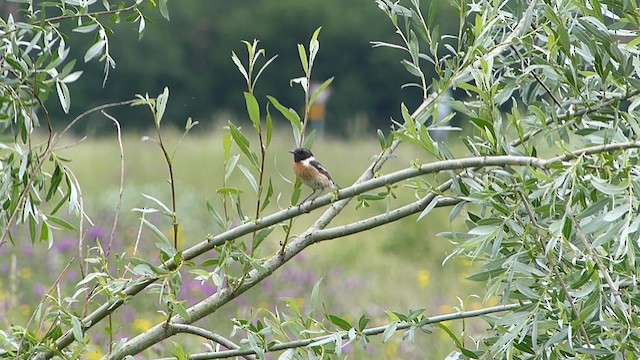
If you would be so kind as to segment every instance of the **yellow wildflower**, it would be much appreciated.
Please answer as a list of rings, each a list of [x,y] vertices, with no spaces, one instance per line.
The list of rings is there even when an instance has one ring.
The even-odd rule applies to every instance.
[[[153,326],[153,324],[150,320],[144,319],[137,319],[132,322],[132,323],[131,327],[133,331],[138,332],[143,332],[149,329]]]
[[[88,352],[86,355],[86,359],[89,360],[98,360],[102,359],[103,355],[99,350],[93,350],[95,351]]]
[[[420,270],[418,273],[418,283],[421,288],[425,288],[429,286],[430,280],[430,272],[427,270]]]
[[[22,268],[20,272],[20,277],[23,279],[27,280],[31,278],[32,276],[32,272],[31,268],[27,267],[23,268]]]

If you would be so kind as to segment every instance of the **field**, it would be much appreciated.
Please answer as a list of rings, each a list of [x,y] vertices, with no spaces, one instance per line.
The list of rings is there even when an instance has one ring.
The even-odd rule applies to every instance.
[[[250,318],[258,306],[273,311],[284,306],[283,297],[293,298],[302,307],[308,301],[313,286],[321,277],[320,297],[330,312],[355,322],[363,313],[372,319],[370,326],[389,323],[385,310],[401,312],[422,308],[430,315],[481,307],[481,299],[471,295],[480,290],[475,283],[465,279],[476,265],[459,259],[443,262],[454,246],[436,234],[459,225],[460,217],[450,226],[449,209],[436,209],[418,223],[415,216],[373,231],[312,246],[261,284],[198,324],[228,337],[232,327],[230,318]],[[74,256],[79,234],[59,231],[50,250],[44,243],[31,244],[27,236],[15,231],[15,245],[0,247],[0,327],[5,328],[12,324],[25,324],[46,292],[58,297],[58,290],[49,288]],[[174,160],[180,247],[186,248],[219,231],[205,207],[206,198],[220,209],[221,201],[215,190],[221,186],[223,178],[221,132],[197,129],[179,145]],[[159,261],[152,234],[144,228],[137,244],[141,215],[130,209],[154,206],[142,194],[148,194],[170,204],[167,166],[156,143],[141,140],[145,134],[127,134],[124,138],[125,183],[115,240],[110,256],[126,254]],[[96,239],[105,244],[111,232],[118,198],[120,177],[120,160],[117,138],[110,136],[88,139],[60,153],[73,161],[68,164],[81,184],[85,210],[92,222],[83,224],[85,244],[95,244]],[[433,327],[432,334],[417,333],[414,345],[403,341],[399,333],[384,345],[377,337],[363,350],[358,343],[345,349],[347,358],[364,359],[398,359],[443,358],[455,348],[445,331]],[[313,149],[318,159],[328,168],[339,185],[346,186],[352,183],[369,164],[369,158],[379,150],[377,139],[360,138],[340,140],[318,139]],[[132,337],[163,320],[161,314],[148,310],[157,308],[158,294],[144,294],[117,311],[113,319],[117,338]],[[294,147],[292,140],[281,134],[274,139],[267,165],[279,201],[273,201],[265,215],[287,206],[293,186],[284,179],[292,180],[291,157],[287,150]],[[202,284],[185,270],[180,297],[190,305],[215,291],[213,284]],[[384,212],[388,204],[373,201],[369,208],[356,209],[354,201],[330,226],[342,224]],[[410,166],[412,161],[427,162],[433,160],[404,144],[384,169],[385,173]],[[60,297],[71,295],[81,276],[77,259],[61,279]],[[254,211],[252,191],[246,180],[239,172],[231,178],[234,186],[244,189],[243,205],[248,215]],[[88,331],[96,351],[91,355],[97,359],[106,352],[104,325]],[[277,249],[285,234],[277,228],[267,239],[262,257]],[[292,233],[301,232],[322,213],[319,209],[296,220]],[[401,184],[392,205],[401,205],[414,198],[414,191]],[[205,351],[199,340],[191,337],[173,338],[191,352]],[[164,346],[152,349],[139,358],[151,358],[171,355],[171,341],[166,341]],[[149,220],[168,235],[172,232],[169,219],[150,215]],[[178,133],[163,134],[172,150],[180,140]],[[478,322],[465,325],[468,333],[476,333],[484,328]],[[460,331],[462,322],[446,324]]]

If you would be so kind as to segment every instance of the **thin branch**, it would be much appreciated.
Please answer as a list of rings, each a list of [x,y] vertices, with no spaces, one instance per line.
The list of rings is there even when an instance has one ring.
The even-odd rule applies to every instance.
[[[172,159],[167,150],[162,139],[161,134],[160,123],[156,121],[156,126],[158,139],[158,143],[161,149],[168,167],[170,187],[171,198],[172,204],[172,212],[171,216],[174,242],[174,247],[177,252],[178,250],[178,236],[179,224],[177,220],[177,208],[176,193]]]
[[[116,127],[117,132],[117,136],[119,148],[120,162],[120,179],[118,196],[114,218],[112,228],[106,253],[106,257],[109,256],[113,241],[115,237],[115,233],[118,222],[122,204],[123,191],[124,187],[124,173],[125,171],[124,154],[122,139],[121,127],[119,121],[109,114],[102,110],[101,113],[106,117],[112,121]]]
[[[199,327],[191,325],[181,324],[170,324],[167,325],[173,328],[179,333],[186,333],[199,336],[207,339],[226,347],[227,348],[232,350],[236,350],[240,349],[240,346],[220,335]],[[254,360],[255,356],[248,354],[244,354],[242,355],[237,355],[249,360]]]
[[[581,228],[570,207],[566,207],[566,212],[570,219],[574,227],[576,236],[580,239],[587,251],[590,257],[596,264],[600,272],[603,276],[609,287],[619,309],[625,318],[626,323],[630,324],[632,319],[627,310],[627,305],[622,301],[618,287],[614,282],[608,270],[604,265],[598,255],[593,251],[591,242],[582,231]]]
[[[637,89],[626,94],[620,94],[619,97],[614,97],[602,102],[599,104],[593,107],[583,109],[574,113],[570,113],[568,112],[555,118],[552,117],[546,120],[545,125],[550,125],[557,121],[566,120],[570,118],[575,118],[595,112],[610,106],[616,102],[616,101],[627,100],[635,96],[640,94],[640,89]],[[524,135],[521,139],[517,139],[508,144],[512,147],[520,146],[523,142],[528,141],[532,137],[540,133],[542,129],[533,130]]]
[[[558,108],[561,108],[562,106],[558,99],[556,97],[551,90],[542,80],[535,72],[535,70],[531,70],[530,72],[533,76],[536,81],[545,91],[551,98]],[[517,54],[520,59],[522,63],[523,69],[522,69],[524,72],[525,68],[525,60],[524,58],[517,48],[512,44],[510,46],[513,52]]]
[[[317,231],[309,235],[312,242],[318,242],[331,239],[344,237],[350,235],[361,232],[390,223],[422,211],[433,201],[437,201],[436,207],[445,206],[450,206],[451,203],[456,203],[462,200],[457,199],[448,199],[441,203],[436,194],[446,191],[452,186],[453,180],[448,180],[437,188],[437,189],[421,199],[412,203],[385,213],[352,223],[327,229]]]
[[[560,270],[560,266],[556,262],[550,251],[546,251],[547,244],[543,238],[543,237],[537,234],[537,238],[540,243],[541,249],[546,255],[553,273],[558,281],[571,308],[574,318],[579,318],[579,313],[575,301],[564,281],[564,279]],[[527,198],[524,193],[518,190],[517,192],[528,215],[531,223],[536,228],[543,231],[548,232],[548,230],[539,224],[531,207]],[[579,324],[579,330],[584,339],[587,346],[591,348],[592,346],[583,323]]]
[[[419,322],[421,327],[426,325],[439,323],[447,321],[464,319],[482,316],[494,313],[516,310],[524,305],[522,304],[505,304],[476,310],[466,311],[444,314],[426,318]],[[257,354],[252,349],[240,349],[217,352],[199,353],[190,356],[190,360],[199,360],[228,358],[253,354]],[[266,349],[265,352],[273,352],[288,349],[308,346],[313,343],[327,339],[336,335],[332,334],[305,339],[276,344]],[[360,335],[373,336],[383,334],[390,324],[364,329]],[[396,325],[398,330],[404,330],[413,327],[418,327],[419,324],[403,322]],[[339,331],[338,334],[344,339],[348,339],[348,331]],[[174,358],[166,358],[161,360],[176,359]]]
[[[111,10],[97,11],[95,12],[82,14],[64,15],[57,16],[44,19],[44,21],[49,23],[67,19],[71,19],[81,17],[94,17],[104,15],[108,15],[117,14],[122,12],[126,12],[135,8],[140,4],[137,0],[136,2],[128,6],[121,9]]]
[[[608,144],[589,147],[576,150],[564,155],[562,155],[546,160],[550,163],[560,162],[578,158],[578,157],[619,150],[625,150],[633,148],[640,148],[640,141],[632,141],[634,142],[629,142]]]

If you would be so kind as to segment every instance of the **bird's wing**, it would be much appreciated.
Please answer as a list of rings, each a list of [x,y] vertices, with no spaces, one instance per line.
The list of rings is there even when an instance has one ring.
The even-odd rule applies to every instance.
[[[333,182],[333,180],[331,176],[325,167],[317,161],[316,160],[312,160],[308,163],[316,169],[322,174],[324,175]]]

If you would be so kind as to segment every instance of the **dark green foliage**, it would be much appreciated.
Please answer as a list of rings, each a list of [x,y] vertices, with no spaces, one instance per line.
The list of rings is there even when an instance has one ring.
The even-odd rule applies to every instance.
[[[114,26],[110,51],[117,64],[103,88],[97,85],[102,83],[102,63],[79,64],[84,71],[84,81],[70,88],[73,100],[72,115],[96,105],[128,98],[137,93],[159,94],[166,85],[172,90],[171,105],[167,110],[167,121],[180,128],[188,116],[206,125],[213,121],[248,120],[244,111],[243,86],[240,76],[231,60],[231,51],[243,52],[242,40],[260,39],[262,48],[268,49],[267,57],[279,56],[262,76],[261,86],[255,90],[257,99],[272,94],[284,104],[300,109],[305,104],[298,90],[290,88],[289,79],[301,76],[300,63],[294,44],[307,43],[309,34],[322,25],[323,46],[318,58],[314,78],[320,82],[335,75],[326,118],[330,131],[345,135],[355,117],[365,115],[371,127],[388,130],[391,117],[400,118],[399,104],[405,101],[412,109],[419,104],[421,93],[416,88],[400,89],[413,78],[400,66],[394,66],[402,59],[401,54],[390,49],[372,47],[370,41],[391,41],[394,37],[393,30],[384,14],[378,10],[372,0],[315,0],[311,1],[283,0],[239,1],[209,0],[205,1],[172,1],[168,3],[171,21],[164,21],[159,14],[150,14],[153,31],[147,31],[139,41],[133,31],[139,25],[123,22]],[[148,115],[139,110],[119,109],[113,113],[123,124],[124,129],[149,127]],[[72,48],[85,49],[82,43],[94,40],[86,34],[72,34],[69,39]],[[101,132],[112,128],[107,121],[84,121],[84,127]],[[451,14],[451,20],[443,21],[442,32],[455,32],[455,15]],[[52,107],[57,126],[67,123],[57,105]],[[441,19],[450,17],[443,11],[438,13]]]

